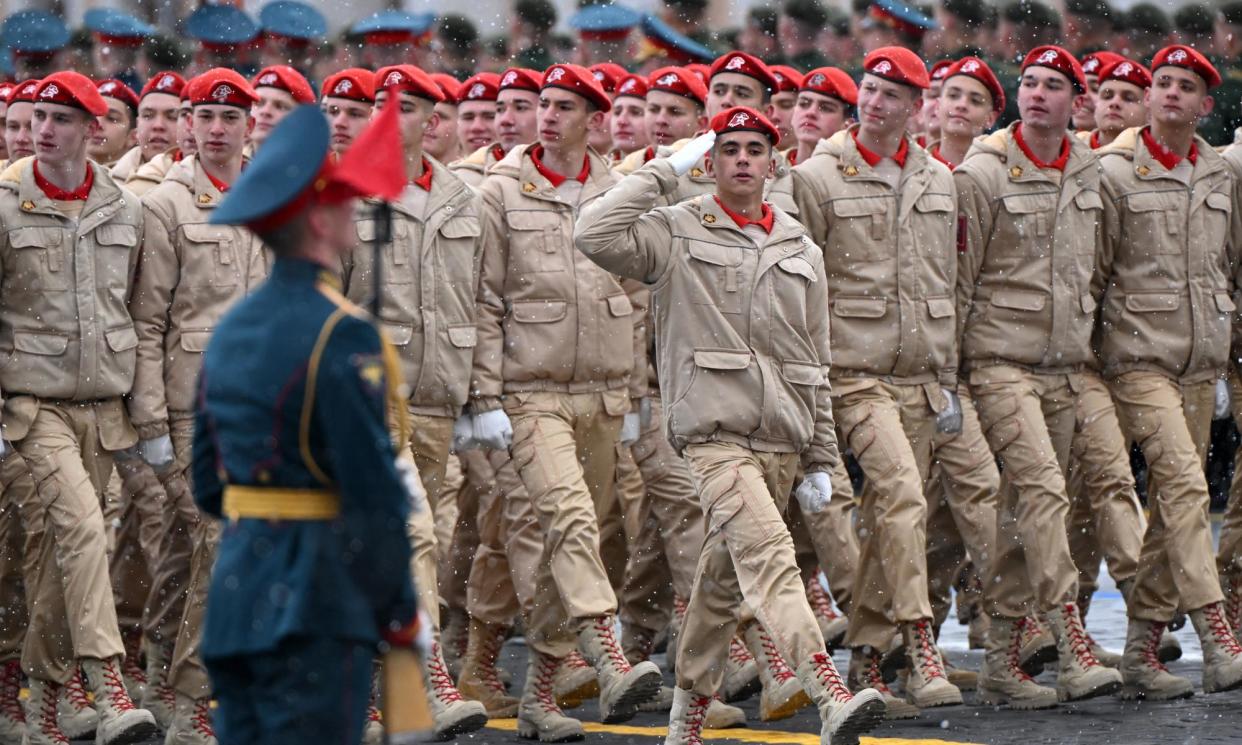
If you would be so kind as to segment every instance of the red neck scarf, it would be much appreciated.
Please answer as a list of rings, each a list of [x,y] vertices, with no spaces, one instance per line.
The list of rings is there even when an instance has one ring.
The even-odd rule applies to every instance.
[[[1070,143],[1067,137],[1063,138],[1061,149],[1057,159],[1051,162],[1046,162],[1039,160],[1026,144],[1022,136],[1022,127],[1020,122],[1014,131],[1014,138],[1020,149],[1027,158],[1040,169],[1052,169],[1063,172],[1068,162],[1070,151]]]
[[[857,136],[857,130],[851,133],[858,151],[865,162],[872,168],[876,167],[884,157],[873,152],[860,143]],[[909,151],[909,143],[907,138],[903,137],[898,149],[892,158],[900,168],[904,169]]]
[[[934,159],[940,162],[948,167],[950,171],[955,170],[956,164],[952,163],[941,155],[939,143],[930,152],[930,153]]]
[[[212,184],[222,195],[229,191],[230,185],[225,183],[214,176],[204,168],[203,171],[204,173]]]
[[[93,184],[93,169],[87,164],[85,180],[80,186],[73,190],[64,190],[47,180],[40,172],[37,157],[33,164],[33,173],[36,184],[48,198],[54,201],[85,201],[88,197]]]
[[[1144,127],[1141,133],[1142,141],[1154,158],[1167,170],[1172,170],[1181,162],[1182,158],[1158,143],[1150,132],[1150,127]],[[1192,141],[1191,146],[1186,158],[1192,166],[1197,163],[1197,144]]]
[[[1091,132],[1089,139],[1089,144],[1092,149],[1097,149],[1101,147],[1099,130],[1095,130]]]
[[[431,185],[433,172],[430,164],[424,156],[422,163],[423,172],[421,176],[416,179],[411,180],[410,183],[429,193]]]
[[[538,172],[546,178],[555,188],[559,188],[569,178],[551,170],[543,164],[541,159],[544,152],[543,144],[539,143],[533,146],[528,152],[533,164]],[[583,166],[580,172],[575,178],[579,183],[585,184],[590,174],[590,165],[589,154],[584,159]]]
[[[497,144],[492,147],[491,154],[494,159],[498,161],[502,159],[505,155],[505,152],[501,146]]]
[[[720,207],[735,223],[741,230],[752,224],[757,225],[763,229],[766,233],[770,234],[774,224],[774,216],[769,206],[766,202],[762,204],[761,211],[761,218],[757,220],[750,219],[730,209],[720,200],[718,196],[714,196],[715,201]]]

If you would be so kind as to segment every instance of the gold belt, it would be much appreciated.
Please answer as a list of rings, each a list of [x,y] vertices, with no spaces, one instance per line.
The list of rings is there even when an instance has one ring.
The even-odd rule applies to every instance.
[[[313,521],[334,519],[340,515],[339,496],[333,492],[318,489],[276,488],[231,485],[225,487],[223,499],[223,512],[230,521],[245,518],[276,520],[298,520]]]

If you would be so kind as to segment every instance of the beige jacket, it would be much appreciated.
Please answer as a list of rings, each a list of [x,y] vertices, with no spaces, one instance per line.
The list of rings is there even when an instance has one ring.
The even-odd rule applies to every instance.
[[[460,180],[472,189],[476,190],[481,184],[486,174],[487,169],[500,160],[495,155],[500,152],[498,144],[493,143],[449,164],[448,169]]]
[[[178,161],[174,161],[173,150],[156,156],[149,161],[137,167],[126,182],[126,187],[141,198],[161,183]]]
[[[689,443],[727,441],[759,451],[801,453],[806,469],[830,471],[838,461],[828,382],[830,336],[823,256],[799,223],[775,207],[774,228],[762,247],[736,225],[711,195],[653,210],[662,197],[678,187],[678,179],[665,159],[653,160],[636,171],[582,212],[574,237],[579,250],[606,269],[652,285],[658,363],[667,433],[678,452]]]
[[[1236,306],[1234,295],[1242,239],[1242,216],[1239,209],[1238,185],[1224,159],[1201,138],[1196,137],[1198,156],[1194,166],[1168,172],[1142,144],[1138,128],[1124,131],[1115,143],[1099,151],[1102,164],[1105,230],[1099,275],[1104,288],[1099,333],[1100,358],[1106,378],[1134,370],[1156,371],[1186,383],[1209,380],[1225,373]]]
[[[1099,162],[1088,144],[1071,135],[1069,160],[1059,179],[1036,166],[1019,148],[1011,127],[977,139],[953,177],[958,191],[958,218],[965,231],[958,255],[957,314],[963,330],[960,342],[962,367],[967,370],[1001,363],[1049,373],[1075,371],[1095,364],[1092,338],[1099,292],[1091,287],[1103,234]]]
[[[138,244],[144,217],[137,198],[114,182],[102,167],[90,162],[94,183],[77,222],[65,216],[34,182],[32,158],[24,158],[8,166],[0,175],[0,388],[6,397],[26,395],[47,399],[83,402],[119,398],[133,387],[137,340],[127,304],[138,257]],[[13,441],[25,435],[6,424],[5,436]],[[109,450],[126,446],[101,433]]]
[[[535,391],[590,392],[625,389],[632,384],[631,398],[641,396],[645,388],[645,360],[634,353],[643,344],[643,318],[635,312],[629,293],[639,291],[637,285],[629,289],[574,249],[573,232],[576,215],[616,183],[604,159],[589,150],[590,173],[576,208],[566,202],[526,155],[529,146],[518,146],[492,167],[479,190],[482,255],[478,301],[478,342],[473,365],[472,407],[476,412],[498,407],[500,394]]]
[[[382,249],[380,308],[379,316],[401,357],[410,402],[416,414],[457,417],[466,401],[476,336],[476,308],[480,226],[472,191],[443,165],[428,156],[433,175],[424,210],[416,215],[399,200],[393,203],[393,241]],[[369,308],[374,291],[374,241],[376,227],[372,202],[362,203],[355,222],[360,245],[345,258],[343,284],[345,295],[358,305]]]
[[[141,147],[135,146],[129,150],[114,164],[110,170],[110,174],[114,180],[121,184],[126,184],[135,173],[143,164]]]
[[[810,158],[793,169],[793,192],[811,240],[822,247],[832,316],[833,376],[882,378],[905,384],[939,383],[948,389],[955,385],[956,349],[953,293],[956,279],[955,225],[956,193],[949,170],[912,142],[896,191],[864,161],[847,129],[820,143]]]
[[[267,277],[270,261],[263,244],[245,227],[207,225],[212,211],[223,198],[193,155],[175,164],[163,182],[141,199],[146,218],[140,264],[130,308],[138,332],[139,344],[137,375],[129,406],[131,418],[142,440],[167,433],[169,412],[191,412],[194,408],[194,393],[203,358],[211,333],[226,311]]]

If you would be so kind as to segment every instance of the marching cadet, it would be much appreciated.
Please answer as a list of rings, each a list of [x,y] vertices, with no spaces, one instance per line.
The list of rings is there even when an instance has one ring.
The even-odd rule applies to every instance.
[[[621,161],[631,153],[646,149],[650,143],[645,124],[646,100],[649,86],[646,77],[627,73],[617,84],[610,121],[613,150],[609,155],[613,161]]]
[[[658,691],[661,674],[651,661],[629,666],[613,633],[616,599],[599,556],[597,510],[609,505],[615,466],[615,443],[629,408],[632,377],[644,374],[634,350],[643,327],[621,282],[580,257],[571,246],[575,214],[614,184],[606,162],[587,146],[588,123],[600,121],[612,104],[590,71],[574,65],[554,65],[545,72],[539,96],[539,141],[515,148],[491,168],[479,189],[483,255],[478,302],[479,319],[469,411],[475,440],[496,449],[508,445],[545,539],[533,612],[527,622],[530,661],[518,716],[519,735],[546,741],[582,737],[581,723],[564,715],[553,698],[553,675],[562,659],[578,648],[599,674],[601,720],[623,722]]]
[[[4,136],[8,158],[4,165],[13,164],[20,160],[35,155],[33,125],[34,96],[40,82],[38,79],[22,81],[12,89],[7,100],[8,105],[6,113]]]
[[[593,74],[611,100],[615,98],[616,88],[622,78],[628,73],[623,67],[612,62],[601,62],[590,66],[588,70]],[[606,113],[604,120],[597,126],[593,125],[589,133],[588,144],[598,153],[607,157],[611,155],[613,148],[611,129],[611,124],[613,108]]]
[[[190,469],[194,421],[195,389],[208,341],[226,311],[258,285],[268,274],[268,256],[253,234],[241,228],[208,224],[210,216],[242,171],[244,142],[254,125],[249,111],[259,98],[247,81],[234,71],[216,67],[189,81],[188,96],[193,109],[192,125],[199,152],[176,163],[160,185],[143,196],[144,228],[135,289],[130,305],[139,341],[137,371],[128,411],[141,440],[136,451],[158,474],[169,499],[160,564],[170,565],[179,555],[190,560],[183,615],[173,648],[156,650],[166,666],[155,670],[150,684],[157,689],[165,685],[175,690],[175,716],[170,728],[169,743],[212,743],[208,712],[212,690],[198,653],[205,599],[219,535],[219,524],[203,518],[191,494]],[[184,540],[192,546],[188,558],[177,547]]]
[[[790,142],[794,140],[792,128],[792,121],[799,90],[803,81],[803,75],[792,67],[784,65],[771,65],[769,68],[777,84],[771,95],[771,113],[770,120],[780,129],[782,142]]]
[[[133,742],[154,735],[155,723],[150,713],[136,709],[122,681],[121,660],[124,652],[112,597],[100,500],[114,455],[137,441],[121,399],[132,388],[137,340],[125,300],[130,294],[143,218],[136,198],[116,185],[104,169],[87,160],[86,147],[107,107],[93,82],[78,73],[60,71],[42,80],[34,93],[35,158],[13,163],[0,176],[0,217],[7,228],[0,249],[0,342],[10,359],[0,372],[0,388],[4,394],[4,434],[27,464],[38,489],[45,527],[30,550],[38,570],[26,588],[34,609],[22,662],[30,681],[26,736],[31,743],[57,742],[64,738],[55,718],[62,685],[81,667],[86,672],[99,716],[96,743]]]
[[[1138,62],[1122,57],[1102,66],[1099,70],[1095,109],[1095,128],[1079,136],[1084,136],[1092,149],[1098,149],[1111,143],[1126,129],[1143,126],[1148,119],[1146,92],[1151,86],[1151,73]]]
[[[845,644],[853,649],[852,668],[875,664],[894,636],[890,619],[898,624],[911,670],[906,686],[906,699],[919,708],[961,704],[961,692],[946,679],[942,659],[933,639],[927,585],[924,484],[929,466],[933,434],[952,432],[961,408],[956,395],[953,290],[955,274],[952,213],[955,195],[949,170],[912,143],[905,126],[922,102],[922,92],[929,84],[927,71],[916,55],[902,47],[882,47],[867,55],[859,98],[859,123],[820,145],[810,159],[793,168],[794,197],[809,235],[824,250],[836,361],[832,369],[834,414],[840,430],[866,476],[859,515],[865,528]]]
[[[1069,551],[1065,527],[1069,504],[1065,484],[1079,391],[1086,385],[1092,360],[1091,333],[1097,301],[1089,282],[1095,265],[1082,257],[1097,255],[1101,228],[1098,166],[1087,144],[1067,134],[1072,108],[1088,89],[1078,61],[1058,46],[1034,48],[1024,59],[1019,95],[1022,121],[978,141],[953,175],[959,191],[957,308],[963,372],[967,374],[983,429],[994,454],[1001,460],[1004,497],[998,513],[997,540],[983,595],[991,624],[979,690],[982,700],[1022,709],[1042,708],[1113,692],[1121,685],[1117,671],[1103,667],[1089,648],[1076,600],[1076,572]],[[1055,636],[1059,664],[1056,691],[1037,685],[1018,665],[1025,616],[1031,611],[1045,614]]]
[[[178,114],[176,132],[176,146],[156,156],[138,168],[126,183],[127,188],[139,196],[143,196],[154,187],[159,185],[172,167],[186,157],[197,153],[197,145],[193,130],[193,109],[188,96],[189,87],[188,83],[182,87],[180,98],[180,108]]]
[[[328,120],[330,128],[330,149],[338,157],[344,153],[367,126],[372,117],[374,101],[374,72],[359,68],[348,68],[326,78],[323,83],[323,92],[320,106]]]
[[[1081,62],[1084,75],[1087,82],[1087,93],[1082,100],[1082,104],[1076,108],[1072,118],[1072,127],[1079,132],[1089,131],[1096,126],[1095,117],[1096,98],[1099,87],[1099,74],[1104,66],[1125,59],[1122,55],[1106,51],[1097,51],[1082,57]]]
[[[463,153],[469,154],[474,153],[496,141],[497,98],[499,91],[500,76],[490,72],[481,72],[463,81],[457,119],[458,135]]]
[[[1168,673],[1155,653],[1162,632],[1180,607],[1189,614],[1203,649],[1203,691],[1208,693],[1242,687],[1242,649],[1227,621],[1215,569],[1206,507],[1209,497],[1203,469],[1217,384],[1227,371],[1242,226],[1237,184],[1226,162],[1195,132],[1200,119],[1213,109],[1212,89],[1220,82],[1219,73],[1203,55],[1187,46],[1175,45],[1159,50],[1152,62],[1153,83],[1147,95],[1152,117],[1150,127],[1127,130],[1103,152],[1104,241],[1099,273],[1104,293],[1100,318],[1100,359],[1124,433],[1144,451],[1154,487],[1149,497],[1150,519],[1128,608],[1129,626],[1121,667],[1125,696],[1165,699],[1191,695],[1191,682]]]
[[[396,390],[401,372],[386,364],[388,351],[372,318],[341,295],[335,275],[342,257],[358,244],[352,222],[356,196],[388,190],[403,180],[390,163],[336,162],[329,152],[329,128],[318,109],[304,105],[289,115],[203,227],[229,232],[243,225],[249,229],[246,244],[267,246],[276,257],[270,279],[221,318],[203,361],[195,408],[193,478],[196,502],[214,523],[228,519],[208,599],[202,650],[219,700],[215,715],[221,745],[287,744],[315,742],[358,743],[364,726],[377,642],[412,647],[419,627],[405,526],[411,509],[426,509],[413,467],[395,455],[384,413],[402,405]],[[395,144],[371,143],[364,150],[396,150]]]
[[[542,74],[537,71],[523,68],[509,68],[500,77],[496,98],[495,143],[480,148],[453,164],[453,173],[475,190],[480,185],[487,170],[517,146],[533,144],[538,136],[537,112]]]
[[[277,65],[261,70],[253,79],[253,88],[258,98],[251,112],[254,122],[253,128],[249,136],[249,142],[253,150],[258,150],[276,125],[299,105],[315,103],[315,94],[308,81],[298,71],[287,65]]]
[[[445,164],[456,161],[462,154],[457,132],[459,99],[462,88],[461,82],[446,73],[433,73],[429,75],[443,96],[442,100],[436,103],[434,109],[438,117],[423,136],[423,146],[426,154]]]
[[[852,122],[852,110],[857,104],[857,85],[844,71],[834,67],[823,67],[812,70],[805,75],[798,93],[795,112],[792,121],[795,144],[794,148],[785,154],[791,166],[808,160],[821,139],[828,139]]]
[[[679,141],[690,139],[698,132],[706,128],[708,120],[704,109],[708,94],[706,85],[695,75],[684,67],[665,67],[654,71],[648,78],[648,89],[644,122],[653,147],[662,146],[668,147]],[[653,152],[644,154],[644,162],[655,156]]]
[[[120,80],[110,79],[99,82],[98,89],[108,107],[107,113],[100,118],[100,132],[93,137],[88,150],[88,157],[106,168],[111,169],[116,163],[136,142],[135,130],[137,119],[138,97],[136,93]]]
[[[448,738],[480,729],[488,720],[482,703],[463,700],[449,675],[439,642],[439,602],[437,594],[437,548],[433,515],[450,454],[454,422],[466,402],[476,335],[475,293],[477,288],[479,220],[470,189],[438,161],[424,156],[424,133],[436,123],[435,105],[444,96],[430,75],[407,64],[377,70],[376,104],[397,106],[407,185],[393,205],[392,241],[385,251],[382,266],[376,268],[374,253],[364,247],[344,257],[343,293],[358,305],[379,294],[379,317],[400,357],[402,379],[409,392],[405,405],[410,428],[407,447],[418,470],[430,508],[412,514],[409,528],[413,554],[411,567],[429,623],[432,645],[424,660],[437,738]],[[376,239],[377,222],[369,204],[364,202],[354,219],[359,246],[367,246]]]
[[[779,135],[774,125],[752,108],[738,107],[722,110],[711,122],[712,131],[692,141],[668,159],[656,159],[629,176],[583,212],[574,239],[581,252],[606,269],[653,285],[659,375],[671,402],[665,421],[667,435],[690,468],[709,527],[678,645],[677,681],[666,745],[698,743],[705,712],[721,686],[730,637],[719,632],[737,622],[738,599],[754,608],[784,657],[797,661],[797,678],[818,707],[823,723],[821,742],[854,742],[883,718],[884,704],[875,690],[851,696],[836,671],[806,597],[783,512],[800,463],[807,472],[795,495],[808,513],[822,510],[833,496],[828,473],[838,461],[827,377],[829,359],[828,300],[822,256],[796,221],[763,201],[764,184]],[[717,185],[715,193],[653,211],[660,197],[678,187],[679,176],[704,157]]]
[[[137,102],[136,144],[117,161],[110,172],[113,178],[122,183],[127,182],[140,166],[176,146],[176,132],[180,106],[180,97],[186,81],[176,72],[164,71],[153,76],[141,90]]]

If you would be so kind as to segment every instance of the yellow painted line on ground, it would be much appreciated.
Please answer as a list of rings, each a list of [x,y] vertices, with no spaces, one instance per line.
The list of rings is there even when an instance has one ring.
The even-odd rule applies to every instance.
[[[820,745],[819,734],[787,732],[774,730],[756,730],[744,729],[704,730],[702,740],[782,745]],[[612,725],[584,722],[585,732],[593,733],[653,737],[663,737],[667,735],[667,727]],[[981,745],[976,743],[965,743],[923,738],[894,738],[862,737],[861,745]],[[517,719],[492,719],[486,726],[491,729],[510,732],[517,731]]]

